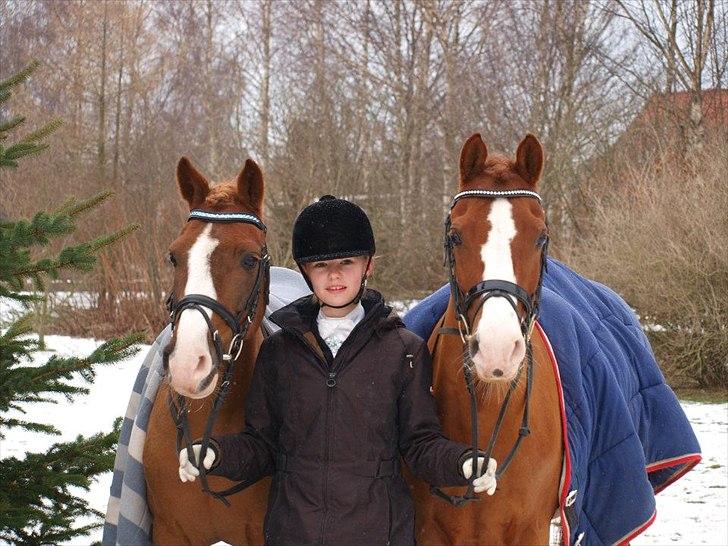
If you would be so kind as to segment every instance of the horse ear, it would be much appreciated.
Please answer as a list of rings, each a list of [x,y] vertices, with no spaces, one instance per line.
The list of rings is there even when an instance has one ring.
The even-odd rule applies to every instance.
[[[460,185],[462,186],[483,170],[487,156],[487,148],[480,134],[475,133],[466,141],[462,149],[460,157]]]
[[[519,174],[529,183],[535,185],[539,180],[542,170],[544,158],[544,154],[542,146],[538,139],[532,134],[528,133],[518,146],[516,154],[516,168]]]
[[[262,171],[256,162],[251,159],[247,159],[243,169],[238,176],[237,183],[238,192],[239,196],[255,210],[260,213],[262,209],[264,193],[264,184]]]
[[[200,206],[203,204],[210,190],[208,182],[204,176],[198,172],[187,157],[182,157],[179,161],[177,167],[177,180],[180,192],[183,197],[188,203],[191,210]]]

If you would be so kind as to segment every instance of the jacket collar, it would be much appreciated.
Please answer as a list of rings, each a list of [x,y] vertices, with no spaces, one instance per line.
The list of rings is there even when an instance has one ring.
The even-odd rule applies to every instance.
[[[289,304],[270,315],[270,320],[284,330],[303,335],[315,329],[315,325],[320,305],[314,302],[313,295],[307,295]],[[385,305],[383,297],[378,291],[367,288],[362,295],[361,302],[364,309],[365,315],[361,322],[362,327],[366,322],[368,326],[376,331],[381,331],[404,326],[400,318],[389,306]]]

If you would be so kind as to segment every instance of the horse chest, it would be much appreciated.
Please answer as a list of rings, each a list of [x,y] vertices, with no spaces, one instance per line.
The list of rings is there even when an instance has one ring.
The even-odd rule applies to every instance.
[[[506,473],[499,478],[497,492],[491,497],[481,494],[481,500],[457,509],[430,495],[427,487],[419,483],[415,487],[418,544],[436,545],[456,543],[478,545],[547,544],[549,521],[557,505],[557,495],[563,450],[558,391],[554,374],[541,340],[534,341],[535,374],[531,405],[530,434],[523,442]],[[446,343],[438,347],[434,356],[433,387],[445,435],[466,444],[471,442],[469,405],[461,368],[463,361],[457,362],[453,355],[460,355],[462,350]],[[514,392],[493,451],[493,457],[499,462],[504,460],[516,440],[525,401],[525,381],[521,381]],[[478,410],[479,448],[486,448],[507,388],[479,385]],[[448,492],[462,494],[461,488],[451,488]]]
[[[167,406],[167,386],[163,385],[159,390],[151,413],[147,435],[159,440],[145,443],[143,461],[146,479],[148,504],[153,516],[153,539],[155,544],[211,544],[221,540],[234,544],[263,545],[263,527],[270,479],[266,478],[230,498],[231,506],[227,507],[220,502],[203,493],[198,482],[182,483],[178,477],[178,466],[175,439],[176,431]],[[238,404],[231,411],[223,413],[215,426],[216,434],[230,433],[242,429],[243,423],[242,405]],[[192,406],[189,421],[192,436],[196,438],[202,435],[207,413]],[[224,478],[210,476],[209,481],[212,489],[224,489],[233,484]],[[231,396],[232,399],[242,399],[242,396]]]

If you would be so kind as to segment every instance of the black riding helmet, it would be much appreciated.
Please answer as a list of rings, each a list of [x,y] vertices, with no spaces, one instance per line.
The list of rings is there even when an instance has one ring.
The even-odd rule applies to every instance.
[[[319,200],[304,208],[299,214],[294,224],[292,239],[292,251],[293,257],[310,288],[312,286],[302,266],[306,263],[358,256],[369,256],[370,261],[375,251],[375,240],[370,222],[365,212],[358,206],[352,202],[329,195],[324,195]],[[359,300],[366,286],[366,274],[362,279],[361,287],[357,296],[353,301],[339,307],[344,307]]]

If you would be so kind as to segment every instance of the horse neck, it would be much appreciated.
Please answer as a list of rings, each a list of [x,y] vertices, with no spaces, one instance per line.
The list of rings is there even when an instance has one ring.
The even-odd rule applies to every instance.
[[[261,329],[257,328],[254,332],[245,342],[240,356],[236,361],[231,380],[231,388],[228,397],[234,399],[229,402],[237,402],[242,406],[246,396],[250,385],[257,355],[263,338]]]

